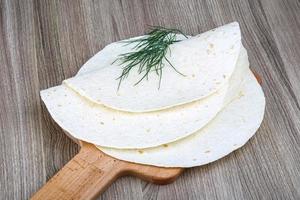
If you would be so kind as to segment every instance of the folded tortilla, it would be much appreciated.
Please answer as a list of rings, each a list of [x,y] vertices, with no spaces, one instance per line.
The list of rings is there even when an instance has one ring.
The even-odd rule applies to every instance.
[[[158,89],[159,77],[156,73],[149,73],[148,79],[141,82],[137,85],[134,84],[140,80],[141,76],[138,72],[138,67],[132,69],[128,77],[122,83],[118,91],[118,80],[115,80],[122,74],[122,67],[119,62],[112,63],[122,53],[133,51],[134,43],[128,45],[114,43],[106,48],[88,63],[94,65],[100,61],[99,68],[93,67],[93,70],[87,70],[79,76],[65,80],[64,83],[85,98],[97,104],[118,110],[130,112],[145,112],[156,111],[184,104],[203,99],[209,96],[222,88],[229,80],[236,67],[237,60],[241,50],[241,35],[238,23],[234,22],[170,45],[170,49],[167,58],[177,70],[186,76],[179,75],[166,61],[164,64],[160,89]]]
[[[249,70],[238,94],[234,100],[219,113],[217,117],[213,120],[204,128],[190,136],[172,143],[153,148],[132,150],[121,150],[109,148],[97,147],[102,151],[107,154],[119,159],[137,163],[166,167],[191,167],[203,165],[214,161],[223,157],[244,145],[255,133],[259,127],[263,119],[265,104],[265,100],[263,92],[254,75]]]
[[[237,92],[243,77],[249,67],[247,54],[245,49],[243,48],[240,54],[237,64],[236,69],[230,79],[220,90],[206,98],[184,105],[171,108],[157,112],[135,113],[122,112],[91,102],[77,93],[73,90],[63,85],[51,88],[41,91],[41,97],[53,119],[70,135],[78,139],[106,147],[111,147],[123,149],[146,148],[157,146],[175,141],[185,137],[200,129],[216,116],[219,111],[232,99]]]

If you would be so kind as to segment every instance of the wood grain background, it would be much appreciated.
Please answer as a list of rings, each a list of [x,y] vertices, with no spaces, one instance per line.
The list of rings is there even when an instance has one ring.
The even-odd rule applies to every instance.
[[[165,186],[158,186],[130,177],[122,178],[113,184],[99,199],[163,199],[300,199],[300,26],[300,2],[296,0],[230,0],[226,1],[210,0],[168,0],[162,1],[144,0],[81,0],[0,0],[0,173],[0,199],[27,199],[36,191],[70,159],[78,152],[78,146],[65,136],[61,129],[53,122],[41,101],[38,93],[42,89],[57,85],[63,80],[74,75],[84,62],[107,44],[117,40],[143,34],[147,29],[147,25],[160,25],[178,28],[189,34],[195,34],[235,20],[240,23],[243,36],[243,42],[249,53],[252,68],[261,74],[264,80],[263,87],[267,100],[267,107],[264,121],[260,129],[245,147],[212,164],[187,170],[175,183]]]

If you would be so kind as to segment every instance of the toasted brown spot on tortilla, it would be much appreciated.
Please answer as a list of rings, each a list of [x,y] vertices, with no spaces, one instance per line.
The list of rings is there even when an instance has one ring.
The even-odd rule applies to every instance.
[[[238,98],[240,98],[244,96],[244,94],[241,90],[238,95]]]
[[[141,154],[145,153],[143,152],[145,151],[139,150],[137,151]]]
[[[212,151],[208,150],[203,153],[210,153]]]
[[[164,144],[163,147],[168,147],[168,144]]]

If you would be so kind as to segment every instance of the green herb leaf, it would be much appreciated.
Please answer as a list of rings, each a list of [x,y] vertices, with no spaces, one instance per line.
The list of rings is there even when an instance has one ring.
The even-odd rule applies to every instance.
[[[179,41],[176,36],[178,34],[183,34],[187,39],[187,36],[179,30],[175,29],[170,29],[158,26],[152,26],[150,32],[144,37],[138,39],[126,41],[124,42],[128,44],[137,43],[133,48],[135,51],[119,55],[119,57],[113,63],[119,61],[120,65],[124,65],[121,75],[116,79],[119,80],[118,89],[119,89],[122,81],[127,78],[130,72],[134,67],[138,66],[138,73],[141,74],[141,78],[135,85],[139,84],[144,78],[148,79],[149,73],[154,71],[159,77],[159,88],[161,82],[162,74],[162,70],[164,66],[163,60],[165,59],[176,72],[184,76],[183,74],[176,70],[174,66],[171,63],[166,57],[169,47],[169,45]]]

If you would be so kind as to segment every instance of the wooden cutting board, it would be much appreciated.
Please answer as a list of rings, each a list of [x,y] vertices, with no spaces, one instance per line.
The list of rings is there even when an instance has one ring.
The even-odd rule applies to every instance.
[[[35,200],[56,200],[70,199],[74,200],[81,199],[85,200],[97,198],[111,183],[121,176],[130,175],[135,176],[147,181],[157,184],[167,184],[173,181],[183,172],[184,168],[166,168],[132,163],[116,159],[107,155],[102,152],[92,144],[82,141],[78,141],[81,148],[78,154],[70,161],[55,175],[30,199]],[[260,84],[262,83],[261,77],[257,73],[253,72]]]
[[[131,175],[136,176],[144,180],[158,184],[167,184],[175,180],[184,170],[180,168],[165,168],[136,164],[116,159],[105,154],[98,149],[94,145],[85,142],[81,142],[81,148],[78,154],[70,161],[53,177],[31,198],[34,200],[44,200],[48,199],[50,200],[59,199],[59,200],[66,199],[82,199],[86,200],[95,198],[102,192],[115,180],[119,177],[127,175]]]

